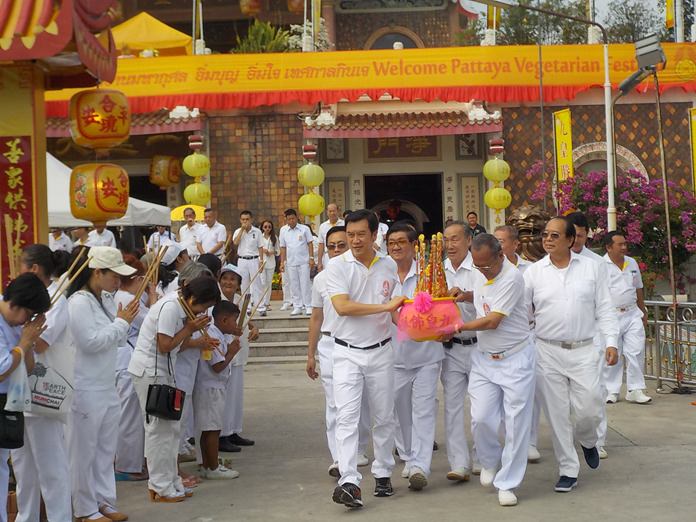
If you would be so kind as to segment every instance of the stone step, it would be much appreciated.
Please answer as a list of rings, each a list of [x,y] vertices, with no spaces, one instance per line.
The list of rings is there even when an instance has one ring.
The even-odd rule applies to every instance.
[[[309,318],[301,317],[303,318],[273,318],[255,317],[252,321],[255,326],[261,330],[270,328],[275,329],[281,329],[308,328],[309,322]]]
[[[307,359],[306,356],[268,356],[264,357],[249,357],[248,364],[299,364],[297,363],[305,364]]]
[[[307,341],[275,341],[273,342],[255,342],[250,344],[250,357],[276,357],[281,356],[281,357],[306,355],[307,351]]]
[[[267,328],[260,328],[260,334],[259,339],[252,344],[260,342],[273,342],[286,341],[307,342],[308,338],[308,327],[276,328],[277,327]]]

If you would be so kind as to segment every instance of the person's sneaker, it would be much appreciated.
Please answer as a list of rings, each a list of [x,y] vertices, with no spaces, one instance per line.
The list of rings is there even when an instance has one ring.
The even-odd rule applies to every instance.
[[[585,460],[587,464],[590,468],[595,469],[599,467],[600,463],[600,458],[599,453],[596,447],[588,448],[581,446],[584,456]]]
[[[480,463],[475,460],[473,463],[472,470],[472,474],[475,475],[480,475],[482,468]]]
[[[357,485],[350,483],[345,483],[336,487],[333,492],[332,499],[335,503],[342,504],[350,508],[358,508],[364,506],[361,497],[361,490]]]
[[[625,397],[626,401],[639,404],[646,404],[651,402],[652,398],[646,395],[642,389],[628,391]]]
[[[291,309],[292,307],[293,306],[289,303],[283,303],[279,310],[282,311],[286,311]]]
[[[510,490],[498,490],[498,498],[500,506],[513,506],[517,505],[517,498],[514,492]]]
[[[401,472],[401,477],[406,479],[409,478],[410,473],[410,469],[408,463],[405,463],[403,468]]]
[[[561,476],[553,489],[557,492],[569,492],[577,486],[577,478],[565,476]]]
[[[604,459],[608,458],[608,454],[605,448],[606,447],[600,446],[598,449],[599,458],[603,460]]]
[[[239,446],[254,446],[255,442],[253,440],[241,437],[239,434],[235,433],[226,438],[233,444]]]
[[[409,478],[409,488],[416,491],[419,491],[426,487],[428,482],[424,471],[419,468],[414,466],[410,471]]]
[[[394,491],[389,477],[385,477],[381,478],[376,478],[375,490],[374,491],[374,496],[379,497],[388,497],[393,495]]]
[[[434,441],[433,444],[433,451],[438,451],[439,447],[438,443],[436,442],[438,441]]]
[[[357,457],[357,466],[359,467],[363,467],[368,465],[369,463],[369,459],[367,455],[363,453],[359,453]]]
[[[528,448],[528,457],[527,459],[529,463],[537,463],[540,461],[541,457],[540,453],[536,447],[532,445],[531,444]]]
[[[340,478],[340,473],[338,465],[338,463],[333,463],[330,467],[329,465],[328,471],[329,475],[335,478]]]
[[[229,441],[229,437],[219,437],[219,451],[224,452],[231,452],[235,453],[237,452],[241,452],[241,447],[238,446]]]
[[[213,470],[205,469],[204,467],[205,478],[209,480],[225,480],[234,479],[239,477],[239,472],[227,468],[223,466],[219,466]]]
[[[293,309],[290,315],[293,316],[298,316],[302,314],[302,309],[300,308],[297,308]]]
[[[614,404],[618,402],[619,398],[619,394],[617,393],[610,393],[607,395],[606,402],[608,404]]]
[[[449,471],[446,476],[447,480],[453,481],[464,482],[469,481],[470,477],[470,470],[464,467],[460,467]]]
[[[492,486],[496,473],[496,469],[492,469],[482,468],[480,474],[480,482],[482,486],[487,487]]]
[[[265,317],[267,316],[267,312],[264,310],[265,311],[260,311],[258,312],[260,317]]]
[[[307,316],[311,316],[312,314],[312,309],[310,308],[305,308],[305,315]]]

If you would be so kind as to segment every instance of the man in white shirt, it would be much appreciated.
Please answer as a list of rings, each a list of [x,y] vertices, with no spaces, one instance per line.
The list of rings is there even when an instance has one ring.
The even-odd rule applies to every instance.
[[[156,231],[152,233],[148,241],[147,245],[147,249],[150,253],[151,251],[157,252],[161,247],[166,246],[172,245],[175,241],[174,237],[171,233],[166,226],[162,226],[158,225]]]
[[[190,258],[194,259],[198,257],[199,253],[196,244],[199,240],[203,231],[202,227],[205,225],[196,222],[196,215],[193,208],[186,208],[183,213],[186,223],[180,227],[178,234],[180,244],[185,247]]]
[[[85,227],[76,227],[71,230],[71,234],[73,239],[73,248],[79,246],[88,246],[89,230]]]
[[[94,222],[94,229],[89,232],[86,245],[90,247],[101,246],[105,246],[117,248],[116,240],[114,235],[110,230],[106,229],[106,222]]]
[[[444,345],[445,358],[442,363],[441,380],[443,384],[447,454],[450,468],[446,478],[453,481],[468,481],[472,470],[472,460],[469,450],[466,433],[470,431],[465,419],[465,399],[467,392],[471,367],[471,355],[477,344],[476,331],[459,333]],[[463,321],[468,322],[477,318],[473,300],[473,289],[477,274],[473,266],[469,249],[472,237],[468,224],[456,220],[444,230],[444,238],[447,255],[444,265],[448,289],[458,288],[461,292],[456,295]]]
[[[318,272],[321,272],[325,267],[328,262],[330,257],[325,249],[326,237],[327,231],[335,226],[343,226],[345,223],[343,219],[340,219],[339,208],[335,203],[330,203],[327,207],[327,214],[329,219],[321,224],[319,228],[318,239]]]
[[[281,269],[281,282],[283,298],[283,303],[279,311],[286,311],[292,309],[292,295],[290,282],[290,278],[285,272],[284,274]],[[283,218],[285,219],[285,223],[280,229],[278,235],[278,241],[283,231],[289,229],[289,225],[287,223],[287,218]]]
[[[607,390],[607,403],[617,403],[622,382],[623,368],[621,354],[626,363],[626,401],[642,404],[648,404],[652,399],[644,393],[645,381],[643,372],[645,353],[645,330],[648,316],[644,301],[642,279],[638,263],[632,258],[626,255],[628,249],[626,240],[622,233],[614,231],[606,234],[603,240],[607,253],[603,259],[607,269],[608,281],[611,297],[619,317],[619,333],[618,346],[619,360],[616,365],[604,367],[604,380]]]
[[[281,228],[279,242],[281,249],[281,264],[280,269],[284,276],[288,276],[291,289],[293,310],[291,316],[301,315],[303,308],[306,315],[311,315],[311,290],[310,269],[314,265],[313,254],[313,236],[308,226],[298,223],[297,212],[293,209],[288,209],[284,212],[288,228]]]
[[[374,495],[380,497],[392,496],[393,492],[390,478],[394,465],[393,449],[394,439],[394,360],[391,342],[392,330],[392,313],[403,304],[404,297],[391,297],[397,282],[396,263],[390,258],[377,256],[373,248],[378,228],[377,218],[370,210],[358,210],[346,217],[346,228],[350,251],[330,261],[327,270],[326,287],[338,316],[334,330],[334,361],[333,365],[334,393],[337,411],[336,444],[340,476],[339,483],[333,493],[333,501],[349,507],[363,506],[359,484],[362,477],[357,468],[357,459],[359,435],[360,401],[364,393],[368,394],[373,420],[372,430],[374,453],[374,460],[371,470],[376,479]]]
[[[202,229],[196,245],[199,254],[204,254],[208,253],[213,255],[220,256],[224,254],[224,249],[227,238],[227,231],[224,225],[216,221],[217,215],[215,209],[207,208],[204,213],[204,225]]]
[[[494,232],[494,235],[500,243],[503,253],[508,260],[523,273],[532,263],[522,258],[517,252],[519,245],[519,239],[517,230],[515,227],[508,225],[497,226]]]
[[[253,218],[252,212],[248,210],[243,210],[240,214],[240,227],[234,231],[232,238],[234,244],[237,249],[238,261],[237,265],[242,276],[242,282],[241,289],[242,293],[251,293],[251,302],[252,306],[259,303],[258,312],[265,313],[266,308],[262,300],[263,284],[260,276],[257,275],[261,269],[261,265],[260,260],[263,254],[263,235],[260,229],[254,226],[252,222]]]
[[[432,457],[438,406],[437,399],[437,388],[441,362],[444,357],[444,350],[442,343],[433,341],[417,342],[407,338],[398,339],[395,327],[393,337],[395,373],[394,377],[395,395],[395,410],[401,437],[396,437],[399,456],[405,463],[404,475],[408,478],[410,490],[421,490],[427,486]],[[396,222],[387,233],[386,239],[389,255],[397,264],[398,280],[393,294],[413,298],[418,280],[415,257],[418,235],[411,225]]]
[[[616,364],[618,357],[617,351],[618,321],[604,274],[595,263],[570,251],[575,237],[575,227],[567,218],[555,217],[548,222],[542,235],[543,246],[548,255],[528,268],[524,275],[528,301],[533,308],[537,354],[537,386],[551,427],[554,452],[559,463],[559,479],[555,487],[556,492],[569,492],[576,486],[580,465],[573,438],[580,442],[588,466],[593,469],[599,467],[598,431],[603,403],[599,382],[598,359],[601,354],[596,350],[593,337],[598,328],[606,344],[605,358],[609,366]]]
[[[479,271],[474,288],[474,302],[478,319],[464,324],[458,331],[477,331],[479,341],[471,356],[472,366],[468,391],[471,402],[472,432],[478,457],[482,465],[480,481],[483,486],[493,486],[498,489],[499,504],[503,506],[517,505],[517,498],[513,490],[519,486],[524,476],[527,462],[527,450],[531,424],[535,383],[535,350],[530,335],[524,278],[503,253],[499,240],[493,235],[483,233],[474,237],[471,251],[474,267]],[[502,422],[504,426],[505,444],[501,447],[498,434]]]
[[[73,243],[68,236],[62,229],[58,228],[52,228],[49,237],[49,248],[53,251],[62,250],[67,252],[71,252],[73,248]]]
[[[374,243],[374,248],[376,252],[380,253],[380,255],[385,256],[387,255],[386,235],[389,229],[389,227],[386,223],[378,222],[378,230],[375,242]],[[379,221],[379,213],[375,213],[375,214]]]

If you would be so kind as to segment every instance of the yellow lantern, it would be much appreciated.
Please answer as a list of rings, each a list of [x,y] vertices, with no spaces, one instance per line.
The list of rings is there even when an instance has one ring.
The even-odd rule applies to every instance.
[[[499,158],[495,158],[484,163],[483,172],[485,178],[495,183],[502,182],[509,178],[510,174],[510,165],[505,161]]]
[[[484,203],[490,208],[499,211],[508,207],[512,201],[512,197],[509,191],[501,187],[496,187],[487,191],[484,196]]]
[[[304,10],[304,0],[287,0],[287,8],[290,13],[295,14],[302,14]]]
[[[149,181],[162,189],[175,185],[179,182],[181,172],[181,168],[179,160],[172,156],[168,156],[154,155],[150,164]]]
[[[187,186],[184,191],[184,198],[186,202],[195,205],[205,206],[210,201],[211,195],[210,187],[203,183],[194,183]]]
[[[262,11],[262,5],[261,0],[240,0],[240,9],[242,13],[247,16],[254,16],[258,14]]]
[[[125,170],[118,165],[110,164],[91,163],[78,166],[72,170],[70,181],[70,200],[71,212],[74,217],[94,222],[105,221],[122,217],[127,212],[129,196],[129,177]]]
[[[311,192],[302,196],[301,196],[298,202],[298,207],[301,214],[305,216],[312,217],[319,215],[324,210],[325,202],[323,197],[315,193]]]
[[[210,161],[208,157],[197,152],[193,152],[193,153],[185,157],[183,161],[183,171],[189,176],[195,178],[200,178],[208,175],[210,171]]]
[[[117,90],[94,89],[81,91],[71,97],[69,110],[70,130],[73,141],[78,145],[94,149],[109,148],[119,145],[129,138],[131,118],[127,97]]]
[[[298,171],[298,181],[304,186],[310,188],[318,186],[322,184],[325,177],[325,173],[322,167],[313,163],[309,163],[302,166]]]

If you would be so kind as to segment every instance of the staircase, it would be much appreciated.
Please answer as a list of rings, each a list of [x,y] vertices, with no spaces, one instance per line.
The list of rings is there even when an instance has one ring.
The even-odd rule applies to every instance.
[[[258,339],[250,344],[250,352],[249,363],[281,363],[302,362],[306,361],[308,339],[309,317],[304,315],[290,317],[290,311],[280,311],[282,301],[273,301],[266,317],[262,317],[257,314],[252,321],[260,331],[260,335]]]

